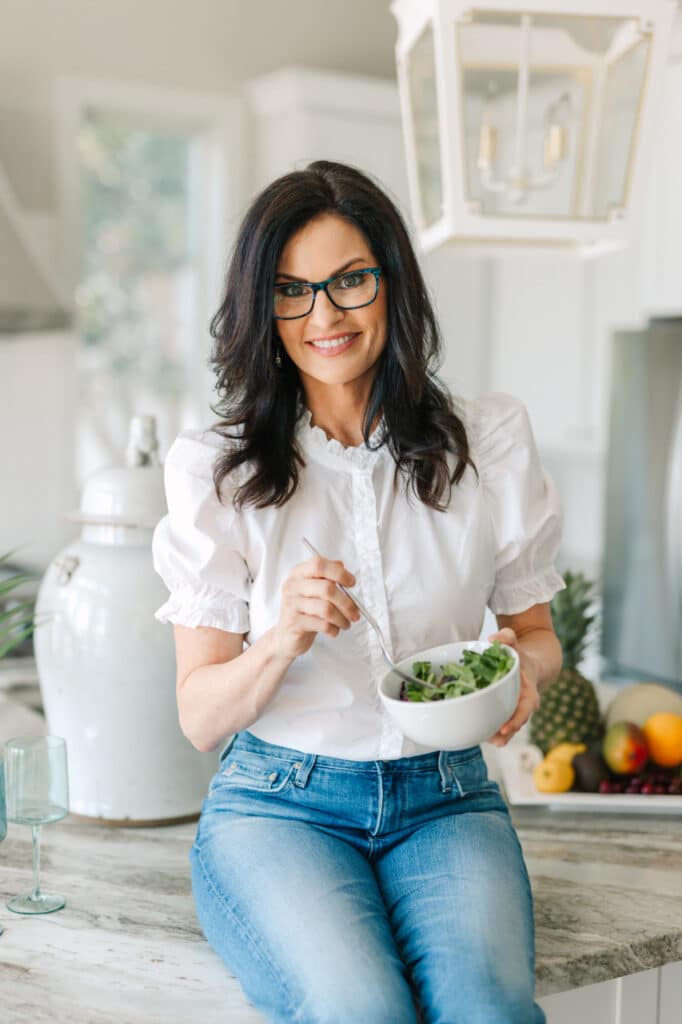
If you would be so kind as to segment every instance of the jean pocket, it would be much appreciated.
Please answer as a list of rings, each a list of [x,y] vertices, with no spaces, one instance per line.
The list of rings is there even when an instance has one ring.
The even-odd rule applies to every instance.
[[[244,789],[250,791],[277,793],[285,789],[290,782],[297,767],[297,764],[236,749],[226,757],[220,769],[212,779],[209,790],[209,795],[225,787],[232,789]]]
[[[463,796],[478,793],[499,790],[497,783],[489,779],[487,766],[480,749],[477,753],[464,759],[458,759],[454,757],[448,761],[448,766],[452,774],[453,786],[453,793]]]

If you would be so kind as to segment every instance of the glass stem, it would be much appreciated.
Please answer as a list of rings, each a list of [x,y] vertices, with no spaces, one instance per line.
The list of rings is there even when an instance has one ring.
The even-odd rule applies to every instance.
[[[39,880],[40,858],[40,825],[32,825],[33,870],[33,890],[30,898],[35,901],[39,901],[42,897],[40,891]]]

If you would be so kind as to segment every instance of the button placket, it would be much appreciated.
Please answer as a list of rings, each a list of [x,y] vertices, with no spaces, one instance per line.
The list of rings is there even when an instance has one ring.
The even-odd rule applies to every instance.
[[[374,616],[382,632],[389,653],[393,658],[393,650],[377,523],[377,508],[371,468],[353,473],[353,504],[354,526],[360,562],[358,569],[360,596]],[[368,623],[363,621],[371,663],[371,674],[368,682],[374,702],[381,719],[381,729],[379,758],[390,758],[401,755],[403,738],[402,734],[385,712],[378,696],[378,684],[387,670],[377,635]]]

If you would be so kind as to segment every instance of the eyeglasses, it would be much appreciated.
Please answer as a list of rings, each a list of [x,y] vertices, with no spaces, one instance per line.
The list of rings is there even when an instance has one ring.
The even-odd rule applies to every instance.
[[[324,290],[327,296],[334,306],[343,310],[359,308],[373,303],[377,296],[382,269],[377,266],[348,271],[321,282],[291,282],[274,285],[274,318],[279,319],[293,319],[310,315],[318,292]]]

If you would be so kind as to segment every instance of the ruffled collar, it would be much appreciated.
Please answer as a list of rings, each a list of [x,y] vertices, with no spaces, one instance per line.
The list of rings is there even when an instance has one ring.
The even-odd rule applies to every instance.
[[[368,448],[364,442],[357,446],[344,446],[336,438],[329,438],[321,427],[311,425],[312,413],[307,407],[302,406],[297,426],[299,440],[304,450],[313,458],[328,465],[339,468],[371,469],[379,458],[391,456],[385,444],[374,450]],[[376,445],[383,435],[385,425],[382,417],[380,422],[371,434],[369,440],[372,445]]]

